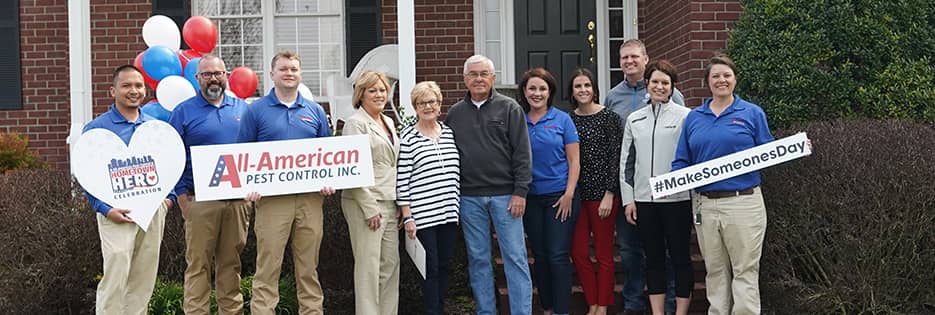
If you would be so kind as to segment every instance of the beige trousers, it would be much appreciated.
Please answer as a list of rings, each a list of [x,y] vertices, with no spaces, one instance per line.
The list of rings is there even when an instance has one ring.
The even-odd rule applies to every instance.
[[[103,260],[103,276],[98,285],[96,296],[96,315],[128,315],[147,314],[148,306],[154,287],[158,269],[159,255],[167,209],[162,203],[154,215],[147,232],[145,232],[134,223],[116,224],[98,213],[97,218]]]
[[[232,201],[204,201],[191,203],[183,213],[185,221],[186,260],[187,266],[185,273],[183,308],[186,314],[210,314],[210,300],[212,268],[215,273],[216,296],[219,314],[243,314],[243,298],[240,287],[241,262],[240,257],[246,242],[252,204],[239,200]]]
[[[708,315],[730,314],[737,315],[760,314],[759,265],[767,222],[766,211],[760,187],[755,187],[754,194],[715,199],[705,197],[697,193],[693,193],[693,209],[696,214],[700,213],[702,223],[696,226],[696,232],[706,268],[706,287],[707,297],[710,304]]]
[[[319,253],[323,232],[323,197],[318,193],[302,193],[289,195],[264,197],[256,204],[255,221],[255,231],[257,239],[257,270],[253,280],[251,307],[252,314],[263,315],[274,315],[276,306],[279,301],[279,282],[284,250],[291,234],[295,280],[300,314],[323,314],[323,293],[318,277],[317,268],[319,260]]]
[[[399,286],[399,255],[396,205],[394,201],[378,201],[383,220],[379,229],[375,231],[370,230],[364,217],[362,209],[355,199],[342,198],[342,208],[348,226],[354,259],[355,314],[394,315],[398,313]]]

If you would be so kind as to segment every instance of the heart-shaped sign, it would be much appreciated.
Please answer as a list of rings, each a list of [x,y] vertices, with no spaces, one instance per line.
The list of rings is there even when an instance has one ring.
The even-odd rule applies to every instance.
[[[128,216],[146,232],[155,213],[168,194],[173,190],[185,167],[186,159],[183,142],[175,129],[165,122],[155,120],[146,122],[137,127],[128,146],[117,135],[107,129],[92,129],[82,134],[72,149],[71,163],[75,163],[74,175],[83,188],[95,197],[115,208],[130,209]]]

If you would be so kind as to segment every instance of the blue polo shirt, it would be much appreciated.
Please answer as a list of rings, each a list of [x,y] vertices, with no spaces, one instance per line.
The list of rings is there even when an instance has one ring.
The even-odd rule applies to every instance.
[[[734,95],[734,102],[723,111],[720,116],[716,116],[710,109],[710,98],[705,101],[703,105],[692,110],[686,118],[683,126],[672,167],[673,171],[757,146],[774,140],[769,129],[765,113],[761,108]],[[760,184],[760,175],[758,170],[696,188],[697,192],[720,191],[736,191],[752,188]]]
[[[110,131],[117,135],[127,146],[138,126],[148,121],[157,119],[140,112],[137,120],[132,122],[127,120],[116,108],[116,105],[112,104],[110,110],[97,117],[85,125],[82,132],[86,132],[92,129],[102,128]],[[106,203],[85,192],[85,195],[93,209],[105,217],[112,207]],[[177,199],[175,192],[171,192],[165,197],[175,203]]]
[[[306,100],[299,94],[295,104],[290,107],[282,103],[275,95],[275,88],[268,95],[254,101],[248,108],[242,120],[238,138],[238,142],[253,142],[300,139],[331,136],[331,132],[325,112],[320,105],[312,101]]]
[[[551,106],[545,115],[536,123],[531,122],[527,115],[526,119],[532,155],[532,180],[528,194],[537,195],[565,191],[567,183],[569,168],[565,149],[565,145],[579,142],[578,134],[575,126],[569,115],[553,106]]]
[[[212,105],[201,93],[180,103],[172,112],[168,122],[177,130],[183,141],[186,152],[186,165],[181,178],[175,188],[176,194],[184,194],[194,189],[190,150],[191,146],[237,143],[239,129],[243,114],[247,108],[247,104],[241,99],[225,94],[219,106]]]

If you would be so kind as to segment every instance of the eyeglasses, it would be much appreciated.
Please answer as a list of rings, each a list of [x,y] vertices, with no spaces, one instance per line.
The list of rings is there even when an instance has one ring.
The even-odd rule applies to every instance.
[[[198,74],[200,76],[207,79],[212,77],[216,77],[220,78],[227,75],[227,71],[216,71],[212,72],[202,72]]]
[[[489,78],[495,74],[493,73],[488,71],[485,71],[481,72],[471,72],[465,75],[467,77],[471,79],[475,79],[479,77],[485,79]]]
[[[431,101],[417,102],[414,104],[417,109],[428,108],[440,103],[436,100],[429,100]]]

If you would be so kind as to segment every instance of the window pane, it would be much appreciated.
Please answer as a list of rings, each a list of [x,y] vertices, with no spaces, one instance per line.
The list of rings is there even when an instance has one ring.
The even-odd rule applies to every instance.
[[[194,0],[192,4],[193,10],[195,15],[211,16],[219,14],[218,7],[218,0]]]
[[[218,0],[220,4],[220,15],[242,15],[241,4],[241,0]]]
[[[257,0],[243,0],[243,12],[245,15],[248,14],[258,15],[261,14],[261,1]]]
[[[243,36],[244,44],[263,44],[262,18],[248,18],[243,20]]]
[[[295,12],[295,10],[296,0],[276,0],[276,13],[290,13]]]
[[[303,72],[316,71],[321,68],[321,61],[320,63],[321,54],[319,45],[295,45],[291,46],[283,46],[287,49],[298,52],[302,59],[302,66]]]
[[[320,19],[321,35],[320,41],[323,43],[343,44],[343,25],[341,17],[324,17]]]
[[[342,67],[340,62],[343,51],[343,46],[339,45],[333,45],[325,44],[321,46],[321,65],[320,70],[340,70]]]
[[[500,40],[500,12],[487,12],[485,16],[485,34],[487,40]]]
[[[624,19],[622,10],[609,10],[609,37],[623,37],[624,31]]]
[[[274,30],[275,41],[277,45],[293,45],[296,43],[297,31],[297,18],[289,17],[277,17],[274,21],[275,32]]]
[[[242,20],[240,19],[225,19],[218,22],[219,26],[219,30],[220,44],[225,45],[238,45],[243,44],[242,37],[242,26],[241,28]]]

